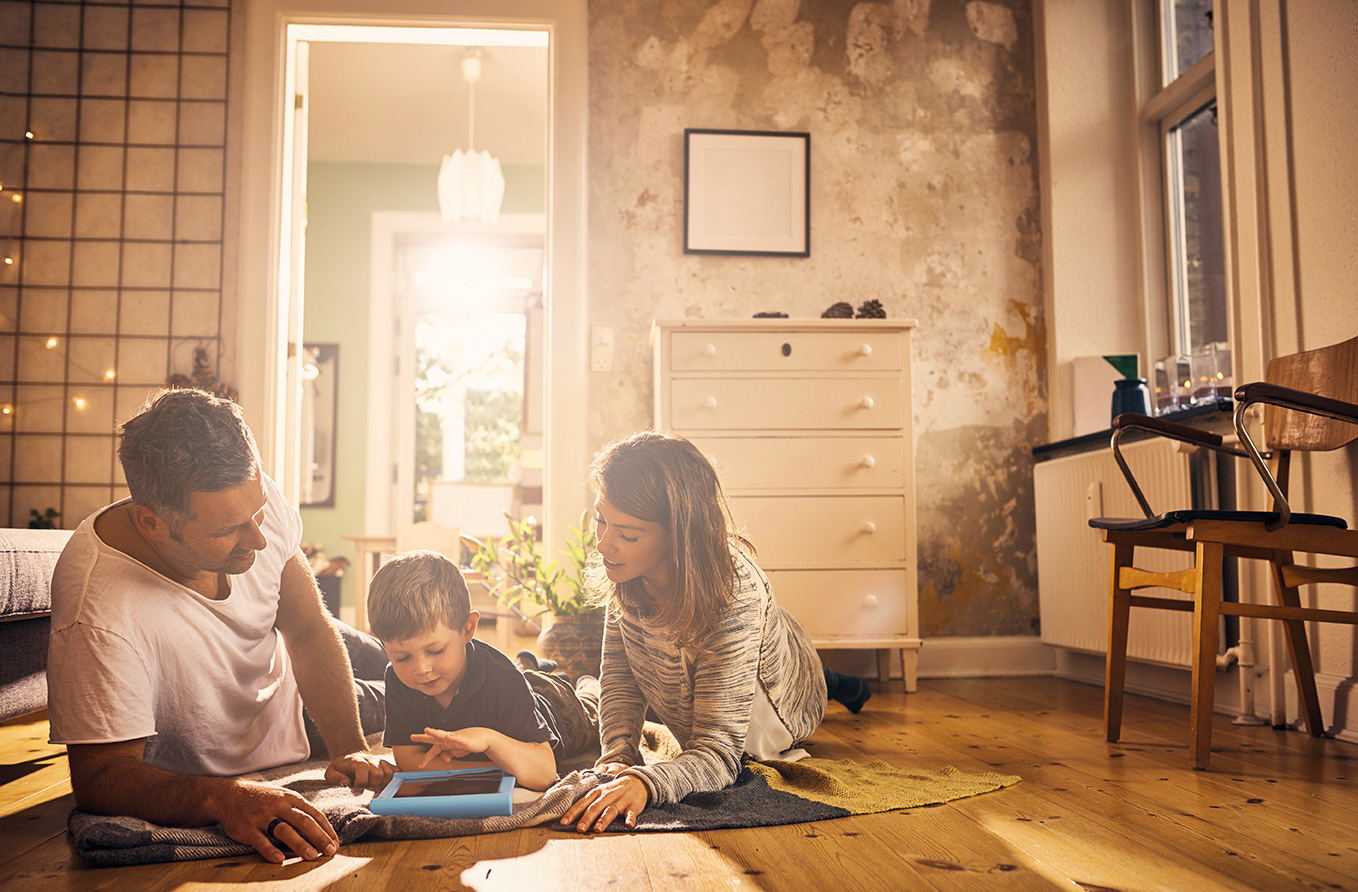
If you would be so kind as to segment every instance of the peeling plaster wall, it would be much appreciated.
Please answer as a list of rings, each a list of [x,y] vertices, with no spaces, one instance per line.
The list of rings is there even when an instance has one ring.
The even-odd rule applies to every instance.
[[[1046,438],[1045,332],[1042,311],[1031,3],[907,0],[858,4],[839,0],[672,0],[662,3],[590,0],[589,324],[615,329],[615,371],[592,374],[588,426],[591,446],[651,424],[650,323],[656,317],[742,318],[766,309],[814,318],[835,301],[881,300],[889,317],[916,317],[914,385],[922,633],[926,636],[1032,635],[1038,620],[1030,447]],[[808,131],[811,135],[811,257],[803,259],[685,255],[682,250],[683,132],[685,127]]]

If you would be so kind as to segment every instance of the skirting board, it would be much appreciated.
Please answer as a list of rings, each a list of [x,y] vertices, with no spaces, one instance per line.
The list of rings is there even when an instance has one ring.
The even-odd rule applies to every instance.
[[[1034,636],[1008,636],[1004,637],[944,637],[923,639],[918,650],[917,678],[1053,675],[1055,665],[1052,649]],[[845,673],[878,679],[878,666],[872,650],[822,649],[819,653],[825,666]],[[897,653],[892,651],[889,663],[890,679],[901,679],[901,667]]]
[[[919,678],[931,678],[1050,675],[1054,673],[1056,665],[1053,649],[1034,636],[1000,636],[996,637],[959,637],[925,638],[922,642],[919,654]]]
[[[1315,679],[1323,717],[1328,732],[1338,739],[1358,744],[1358,692],[1354,678],[1317,672]],[[1285,675],[1284,683],[1287,705],[1286,713],[1292,723],[1299,727],[1305,727],[1301,714],[1293,673],[1289,670]],[[1343,721],[1346,727],[1336,726],[1337,719]]]
[[[1127,693],[1137,694],[1168,702],[1186,704],[1190,703],[1191,675],[1189,669],[1128,661],[1125,688]],[[1057,668],[1055,674],[1059,677],[1090,684],[1102,688],[1104,684],[1105,663],[1104,656],[1055,647]],[[1233,668],[1227,672],[1219,673],[1215,691],[1217,712],[1238,717],[1242,711],[1237,678],[1238,669]],[[1256,687],[1256,712],[1266,716],[1268,707],[1265,679],[1261,678]]]
[[[1337,739],[1358,744],[1358,722],[1353,717],[1358,716],[1358,691],[1352,678],[1322,673],[1316,676],[1317,689],[1328,731]],[[1188,704],[1190,697],[1191,675],[1189,669],[1153,665],[1129,661],[1127,665],[1126,691],[1170,702]],[[1104,656],[1053,648],[1056,653],[1056,676],[1103,687],[1104,682]],[[1238,717],[1242,713],[1238,666],[1219,673],[1215,689],[1215,712]],[[1260,672],[1255,680],[1255,714],[1267,722],[1270,711],[1267,674]],[[1284,681],[1290,725],[1302,727],[1292,672],[1288,671]],[[1337,716],[1344,725],[1334,725]]]

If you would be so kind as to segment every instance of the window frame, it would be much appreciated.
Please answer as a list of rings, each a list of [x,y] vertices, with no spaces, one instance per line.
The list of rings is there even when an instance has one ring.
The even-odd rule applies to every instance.
[[[1148,363],[1165,355],[1191,352],[1187,304],[1178,263],[1180,253],[1175,242],[1179,227],[1174,217],[1176,176],[1171,164],[1171,130],[1213,101],[1221,114],[1221,102],[1215,49],[1197,61],[1175,80],[1162,86],[1168,63],[1164,38],[1165,6],[1174,0],[1140,0],[1133,12],[1139,68],[1139,147],[1143,186],[1143,266],[1145,287]],[[1226,311],[1228,342],[1235,343],[1229,288]],[[1214,29],[1214,41],[1219,41],[1219,29]],[[1225,207],[1221,219],[1227,219]]]
[[[1175,151],[1176,129],[1201,111],[1218,102],[1214,85],[1208,84],[1186,94],[1180,101],[1173,104],[1159,121],[1160,147],[1163,184],[1162,198],[1164,219],[1167,316],[1169,324],[1168,336],[1173,353],[1192,353],[1191,333],[1188,319],[1190,314],[1188,289],[1183,262],[1188,254],[1179,212],[1184,193],[1183,171]]]

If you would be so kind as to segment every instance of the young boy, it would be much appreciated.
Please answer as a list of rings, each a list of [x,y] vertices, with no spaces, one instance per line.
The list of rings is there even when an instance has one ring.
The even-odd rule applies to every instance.
[[[515,777],[519,786],[542,791],[553,783],[564,760],[592,750],[598,755],[598,680],[586,676],[574,687],[560,677],[520,667],[493,646],[474,638],[480,614],[471,608],[467,585],[457,565],[440,553],[412,550],[383,565],[371,581],[369,609],[372,632],[381,641],[391,662],[386,671],[387,698],[384,743],[392,749],[398,770],[407,771],[491,763]]]

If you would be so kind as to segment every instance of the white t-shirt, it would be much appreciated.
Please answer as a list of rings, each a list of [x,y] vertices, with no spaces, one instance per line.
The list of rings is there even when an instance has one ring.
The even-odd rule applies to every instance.
[[[72,535],[55,568],[52,585],[52,623],[48,667],[50,742],[69,745],[118,742],[146,738],[144,762],[178,774],[231,776],[291,763],[309,757],[300,697],[283,643],[275,628],[283,566],[297,552],[301,536],[301,518],[266,475],[267,504],[261,529],[268,543],[247,572],[231,577],[231,592],[216,602],[172,581],[100,540],[93,527],[97,517],[124,501],[87,517]]]

